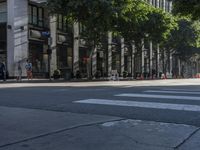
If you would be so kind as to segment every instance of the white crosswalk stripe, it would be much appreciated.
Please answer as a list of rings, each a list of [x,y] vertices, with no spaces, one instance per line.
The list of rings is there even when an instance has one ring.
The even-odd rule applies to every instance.
[[[145,98],[151,98],[166,99],[170,99],[185,100],[195,100],[200,101],[200,97],[188,96],[179,96],[165,95],[161,95],[145,94],[141,94],[129,93],[125,93],[123,94],[119,94],[114,96],[126,97],[130,97]]]
[[[79,103],[92,104],[106,105],[119,106],[138,107],[146,108],[163,109],[177,110],[190,111],[196,111],[200,112],[200,106],[196,105],[192,105],[176,104],[162,103],[146,102],[127,101],[120,100],[116,100],[100,99],[87,99],[85,100],[75,101],[75,103]]]
[[[179,91],[175,91],[161,90],[148,90],[143,92],[150,93],[162,93],[175,94],[189,94],[200,95],[200,92],[193,92]]]
[[[192,92],[200,92],[200,89],[183,89],[169,88],[164,88],[160,90],[173,91],[179,91]]]
[[[141,93],[123,93],[115,95],[113,96],[118,97],[120,97],[120,100],[112,99],[103,99],[105,98],[99,99],[85,99],[77,101],[73,101],[75,102],[73,103],[86,104],[107,105],[112,106],[135,107],[140,108],[153,109],[172,110],[183,111],[187,111],[200,112],[200,103],[194,104],[193,105],[189,104],[189,102],[194,101],[198,101],[200,102],[200,92],[197,91],[195,92],[183,90],[175,90],[169,89],[171,90],[148,90],[144,91]],[[179,100],[174,103],[170,102],[171,103],[164,101],[166,102],[161,101],[164,99],[168,100]],[[129,97],[128,101],[123,99],[123,97]],[[140,102],[139,99],[134,99],[136,98],[144,98]],[[151,102],[145,102],[145,100],[149,100],[149,98]],[[152,101],[157,98],[156,102]],[[182,94],[190,94],[186,96]],[[164,94],[171,94],[169,95],[162,95]],[[181,102],[181,104],[178,104],[177,102]],[[160,101],[158,103],[157,99],[158,100]],[[145,94],[148,93],[150,94]],[[175,94],[177,95],[172,95]]]

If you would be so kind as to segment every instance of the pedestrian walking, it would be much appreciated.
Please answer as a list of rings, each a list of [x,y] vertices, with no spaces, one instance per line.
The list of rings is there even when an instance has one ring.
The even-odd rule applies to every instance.
[[[1,80],[6,81],[6,69],[4,63],[0,61],[0,79],[3,79]]]
[[[27,60],[25,67],[27,74],[28,81],[30,79],[32,79],[32,63],[29,62],[29,60]]]
[[[22,69],[20,61],[19,60],[17,68],[18,72],[17,81],[21,81],[22,79]]]

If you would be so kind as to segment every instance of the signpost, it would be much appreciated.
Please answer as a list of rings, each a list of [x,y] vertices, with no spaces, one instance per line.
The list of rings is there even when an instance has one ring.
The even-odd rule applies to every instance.
[[[51,80],[51,57],[52,51],[51,47],[52,43],[52,39],[49,31],[45,31],[47,32],[42,32],[42,36],[46,38],[47,38],[48,42],[48,47],[47,51],[48,57],[48,68],[49,76],[49,80]]]

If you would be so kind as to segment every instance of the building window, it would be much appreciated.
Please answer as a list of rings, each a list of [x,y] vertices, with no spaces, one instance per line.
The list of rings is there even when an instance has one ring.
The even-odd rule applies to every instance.
[[[5,2],[0,2],[0,23],[4,23],[7,22],[7,3]]]
[[[44,10],[43,8],[32,5],[29,5],[29,23],[40,27],[44,27]]]
[[[63,15],[57,15],[57,29],[61,31],[68,32],[70,28],[70,25],[67,21]]]
[[[79,23],[79,32],[82,33],[86,32],[86,28],[83,24]]]
[[[38,24],[39,26],[43,26],[43,15],[44,17],[43,13],[43,9],[42,8],[38,8]]]

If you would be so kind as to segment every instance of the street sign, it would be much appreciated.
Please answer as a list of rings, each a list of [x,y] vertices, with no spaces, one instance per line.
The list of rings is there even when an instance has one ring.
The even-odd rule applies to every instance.
[[[42,34],[42,36],[46,37],[50,37],[50,32],[48,31],[43,31]]]

